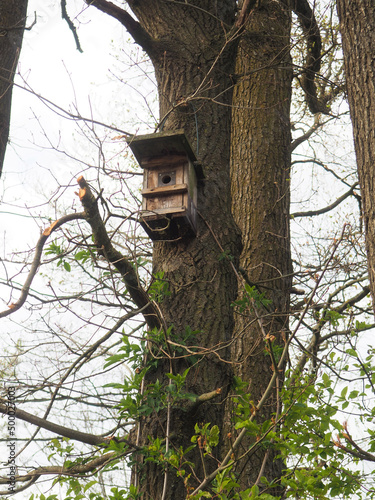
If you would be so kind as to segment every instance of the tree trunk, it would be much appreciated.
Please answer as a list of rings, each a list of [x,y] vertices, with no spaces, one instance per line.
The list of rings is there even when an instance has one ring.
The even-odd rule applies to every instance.
[[[224,422],[231,419],[231,409],[226,397],[233,379],[233,360],[237,375],[247,380],[255,402],[260,397],[272,373],[270,358],[263,354],[264,346],[260,331],[237,318],[235,325],[233,303],[237,296],[237,276],[232,266],[238,267],[242,244],[237,224],[241,227],[244,250],[241,259],[247,275],[273,301],[267,317],[262,319],[265,332],[275,336],[274,344],[282,344],[288,325],[285,314],[288,310],[291,269],[289,243],[289,191],[290,143],[289,114],[291,83],[291,67],[289,57],[290,12],[281,7],[287,2],[264,1],[251,10],[248,21],[235,24],[238,4],[242,10],[237,19],[246,20],[247,10],[254,2],[237,2],[233,0],[206,0],[183,2],[148,0],[127,2],[137,17],[139,24],[120,9],[102,0],[93,0],[92,4],[118,18],[148,53],[154,65],[160,100],[161,129],[168,130],[184,129],[203,166],[205,179],[198,196],[198,230],[196,238],[154,243],[154,272],[163,271],[171,293],[161,304],[164,321],[172,330],[173,341],[182,343],[186,327],[200,332],[188,342],[192,346],[199,346],[200,354],[192,363],[179,350],[174,359],[161,361],[146,375],[146,389],[156,382],[167,384],[166,372],[181,373],[190,366],[186,389],[198,395],[218,390],[218,397],[199,406],[184,404],[169,411],[161,411],[141,420],[138,445],[147,445],[150,437],[165,442],[166,430],[170,421],[170,448],[176,450],[190,446],[195,424],[219,425],[222,443],[212,450],[214,457],[201,458],[200,449],[194,449],[187,458],[196,465],[187,483],[171,469],[166,477],[163,469],[139,455],[134,482],[139,481],[142,499],[182,499],[218,465],[229,447]],[[265,455],[258,452],[246,461],[241,486],[251,486],[259,473]],[[280,475],[280,463],[274,468],[272,452],[265,463],[265,473],[270,480]],[[273,394],[260,418],[265,419],[275,412],[277,396]]]
[[[8,142],[12,92],[12,85],[16,69],[21,47],[26,19],[27,0],[2,0],[0,3],[0,175],[1,175],[7,143]]]
[[[375,73],[375,61],[374,57],[375,45],[375,3],[371,0],[337,0],[337,4],[343,48],[348,97],[354,137],[354,141],[362,200],[362,212],[366,237],[366,244],[370,285],[374,311],[375,311],[375,202],[374,198],[375,178]]]
[[[241,248],[238,230],[231,215],[230,178],[229,171],[232,73],[234,69],[233,45],[226,46],[222,22],[229,26],[234,18],[234,2],[218,1],[217,19],[192,6],[152,1],[134,3],[133,10],[152,38],[161,41],[151,52],[159,91],[161,118],[179,102],[186,101],[170,113],[163,124],[164,130],[183,129],[202,163],[205,176],[204,184],[198,189],[198,237],[170,242],[159,242],[154,244],[154,272],[163,271],[169,286],[170,296],[165,298],[161,306],[166,325],[173,326],[174,341],[182,341],[186,327],[200,332],[189,343],[216,352],[202,356],[191,368],[187,381],[187,390],[198,395],[219,389],[222,393],[211,402],[192,408],[173,409],[171,415],[171,448],[190,447],[195,423],[208,423],[221,427],[224,416],[224,400],[231,382],[230,363],[221,361],[230,359],[229,344],[233,331],[233,309],[231,305],[237,294],[237,280],[229,261],[221,258],[222,248],[237,259]],[[138,472],[147,476],[142,498],[161,499],[164,485],[163,471],[153,464],[145,463]],[[141,422],[141,443],[147,443],[149,436],[165,439],[167,414],[160,412],[157,421],[154,416]],[[194,487],[204,479],[204,470],[209,474],[218,463],[206,457],[204,469],[198,449],[188,457],[196,465],[189,486]],[[166,499],[184,499],[187,491],[181,479],[177,479],[174,471],[169,471]],[[164,373],[171,371],[166,360],[147,376],[147,385],[158,380],[166,384],[168,380]],[[183,358],[172,362],[172,369],[180,374],[190,363]],[[220,448],[215,448],[214,454],[220,458]],[[183,27],[175,19],[184,19]]]
[[[267,345],[264,335],[270,335],[277,361],[276,345],[283,347],[288,330],[288,317],[292,267],[291,263],[289,223],[290,187],[290,148],[291,140],[289,115],[290,111],[292,68],[289,51],[291,12],[277,1],[262,2],[262,7],[251,14],[246,31],[242,37],[237,55],[236,74],[239,81],[234,90],[232,122],[231,165],[233,214],[242,234],[243,249],[240,264],[246,280],[255,287],[256,292],[262,293],[272,302],[266,307],[257,307],[255,313],[236,315],[235,340],[232,357],[237,375],[246,382],[255,405],[260,400],[273,373],[272,358],[266,353]],[[238,464],[242,471],[240,482],[242,488],[248,488],[255,484],[264,459],[265,463],[262,474],[269,480],[280,477],[282,463],[275,461],[271,451],[265,459],[265,451],[260,447]],[[277,393],[276,387],[267,404],[256,418],[258,422],[270,419],[277,409]],[[243,455],[252,443],[249,438],[244,443],[238,454]]]

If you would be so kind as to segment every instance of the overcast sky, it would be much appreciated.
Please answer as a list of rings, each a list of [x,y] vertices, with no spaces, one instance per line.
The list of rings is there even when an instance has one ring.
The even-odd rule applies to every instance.
[[[61,19],[61,13],[58,1],[29,0],[28,25],[32,23],[36,11],[37,22],[30,32],[26,30],[19,65],[19,75],[15,80],[21,87],[25,85],[38,94],[67,110],[76,112],[76,105],[82,116],[88,116],[131,132],[148,130],[148,126],[142,122],[147,116],[139,118],[136,113],[145,108],[145,101],[138,91],[139,84],[131,60],[139,56],[139,50],[130,40],[124,28],[115,20],[91,7],[87,8],[82,0],[72,0],[68,2],[69,14],[77,27],[83,54],[77,50],[73,36],[66,22]],[[10,139],[0,185],[0,227],[2,232],[6,229],[7,251],[10,243],[16,248],[30,238],[31,246],[39,232],[40,221],[24,225],[25,217],[20,218],[12,214],[26,214],[22,207],[43,203],[56,190],[57,184],[75,184],[75,178],[81,173],[82,165],[68,157],[53,151],[52,146],[65,151],[70,155],[95,164],[97,151],[80,136],[73,122],[60,117],[34,96],[22,89],[14,88]],[[143,78],[142,86],[146,93],[152,93],[154,86],[148,78]],[[45,207],[40,209],[40,215],[55,217]],[[108,130],[98,127],[98,134],[108,134]],[[125,78],[130,86],[120,82],[118,78]],[[14,230],[22,223],[22,231]],[[76,201],[71,191],[72,203]]]

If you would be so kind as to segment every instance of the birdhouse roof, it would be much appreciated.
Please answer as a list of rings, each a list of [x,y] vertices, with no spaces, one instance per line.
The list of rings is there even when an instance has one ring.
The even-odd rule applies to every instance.
[[[169,131],[138,136],[134,136],[127,141],[134,155],[141,166],[152,158],[155,157],[161,157],[171,155],[187,155],[191,162],[195,163],[197,159],[185,135],[183,130],[172,131],[174,132]]]

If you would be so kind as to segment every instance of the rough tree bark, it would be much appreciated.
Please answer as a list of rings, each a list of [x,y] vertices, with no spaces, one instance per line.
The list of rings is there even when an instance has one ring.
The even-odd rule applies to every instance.
[[[8,142],[12,92],[12,84],[16,69],[21,47],[26,20],[27,0],[2,0],[0,3],[0,175],[1,175],[7,143]]]
[[[199,192],[199,216],[197,237],[173,242],[157,242],[154,247],[154,271],[164,271],[171,294],[161,305],[166,326],[173,325],[173,332],[179,339],[187,326],[200,332],[191,343],[217,352],[203,357],[190,371],[187,386],[188,391],[201,394],[221,388],[220,397],[202,405],[174,410],[171,416],[171,447],[189,446],[195,423],[209,422],[223,430],[231,415],[231,406],[225,404],[233,375],[232,361],[241,361],[237,374],[248,381],[255,400],[259,398],[271,374],[270,358],[263,355],[264,341],[258,328],[244,328],[245,324],[239,320],[235,325],[233,302],[236,298],[238,285],[232,262],[237,268],[243,245],[242,264],[246,273],[273,302],[264,329],[280,343],[287,324],[284,314],[287,310],[290,284],[290,264],[288,219],[290,148],[289,115],[291,76],[288,47],[289,42],[290,14],[284,7],[287,2],[263,2],[259,8],[252,2],[240,2],[240,13],[235,0],[206,0],[183,2],[159,0],[127,1],[139,22],[114,4],[101,0],[86,1],[117,18],[148,53],[154,66],[160,101],[160,114],[164,130],[183,129],[201,160],[206,178]],[[169,473],[167,493],[163,496],[164,472],[149,462],[142,464],[140,458],[138,474],[147,478],[142,487],[142,499],[185,499],[186,489],[182,480]],[[140,444],[147,444],[148,436],[165,438],[166,415],[159,415],[157,420],[151,416],[141,422]],[[264,451],[259,450],[247,462],[242,487],[254,484],[264,458]],[[218,464],[215,460],[208,461],[204,472],[198,450],[190,459],[197,465],[191,482],[193,487]],[[146,382],[166,381],[165,372],[171,371],[167,361],[149,374]],[[265,463],[268,480],[278,476],[281,466],[274,467],[272,453]],[[222,443],[214,452],[219,461],[230,443],[222,431]],[[266,413],[259,418],[267,418],[276,411],[275,396],[271,397]],[[184,359],[172,361],[172,370],[180,372],[188,366]],[[235,334],[235,348],[230,347]]]
[[[278,345],[283,346],[288,330],[288,315],[292,268],[290,252],[289,223],[290,194],[289,190],[291,134],[289,116],[290,112],[292,69],[289,48],[291,13],[287,6],[277,2],[263,2],[261,8],[251,13],[237,53],[236,75],[239,80],[234,91],[233,102],[231,150],[232,201],[234,218],[242,233],[243,248],[240,265],[246,280],[273,302],[266,308],[258,308],[255,314],[236,316],[235,331],[236,341],[233,346],[232,358],[235,362],[235,373],[248,383],[249,391],[255,403],[259,401],[272,375],[272,359],[265,354],[265,336],[270,335],[274,348]],[[260,448],[238,465],[242,471],[240,482],[243,488],[249,488],[256,482],[263,460],[265,461],[262,475],[271,480],[280,476],[282,464],[274,461],[272,452],[264,459],[264,451]],[[277,407],[277,388],[256,420],[270,419]],[[240,450],[241,455],[249,446],[249,440],[245,440]],[[260,322],[256,316],[262,317]]]
[[[375,185],[375,173],[374,169],[375,159],[375,61],[374,57],[375,45],[375,3],[371,0],[337,0],[337,7],[340,20],[348,98],[353,129],[355,148],[362,200],[362,212],[366,235],[366,244],[371,294],[375,312],[375,201],[373,196]]]
[[[236,277],[229,262],[220,258],[223,249],[238,259],[240,248],[239,234],[231,214],[230,181],[229,173],[231,104],[234,45],[226,42],[223,26],[230,26],[234,20],[235,2],[217,2],[217,10],[210,16],[211,2],[200,2],[200,7],[206,8],[207,12],[191,6],[150,0],[142,2],[129,2],[140,23],[155,42],[148,51],[154,65],[160,100],[160,117],[170,113],[163,124],[164,130],[184,129],[203,165],[205,181],[199,192],[198,207],[200,213],[197,237],[181,241],[156,243],[154,247],[154,271],[165,271],[164,278],[168,280],[171,296],[166,298],[161,306],[166,324],[173,325],[174,335],[181,338],[186,326],[201,332],[191,342],[205,348],[217,347],[219,356],[229,361],[228,343],[233,333],[233,313],[231,305],[236,296],[237,288]],[[224,416],[224,400],[231,382],[230,365],[212,354],[203,358],[190,372],[187,389],[197,395],[221,388],[221,394],[212,404],[208,403],[190,410],[173,411],[171,417],[171,447],[189,447],[196,422],[207,422],[221,426]],[[164,479],[154,464],[146,463],[138,473],[147,475],[142,498],[162,498]],[[165,438],[166,416],[159,415],[159,424],[153,417],[141,423],[141,442],[148,443],[148,436]],[[182,480],[178,480],[170,473],[167,498],[185,498],[186,490]],[[158,380],[166,382],[165,372],[170,370],[167,362],[146,378],[148,383]],[[189,457],[197,465],[195,472],[199,480],[204,480],[204,474],[198,450],[196,456]],[[189,366],[183,361],[173,362],[173,368],[177,373]],[[210,472],[217,464],[213,459],[206,464],[206,473]],[[184,18],[183,28],[174,20]],[[220,448],[214,451],[220,458]],[[198,483],[192,480],[192,487]]]

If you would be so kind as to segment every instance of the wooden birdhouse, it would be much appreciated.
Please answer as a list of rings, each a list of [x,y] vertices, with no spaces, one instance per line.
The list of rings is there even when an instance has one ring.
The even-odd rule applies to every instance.
[[[141,224],[152,240],[171,240],[196,234],[197,206],[197,186],[198,180],[203,178],[203,172],[182,130],[173,132],[164,132],[134,137],[128,141],[134,155],[144,171],[142,195],[142,212],[140,220]]]

